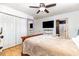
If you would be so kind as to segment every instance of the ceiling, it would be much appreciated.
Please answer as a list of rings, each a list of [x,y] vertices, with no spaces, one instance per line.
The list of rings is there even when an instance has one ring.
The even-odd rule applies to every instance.
[[[69,12],[70,12],[74,11],[79,10],[79,3],[57,3],[55,7],[47,8],[49,11],[49,13],[41,12],[38,14],[35,13],[39,10],[35,8],[36,9],[32,8],[30,8],[28,7],[33,5],[34,6],[39,6],[39,3],[1,3],[1,4],[15,9],[30,15],[33,16],[33,17],[39,19],[37,18],[42,18],[51,16],[64,13]],[[49,3],[45,3],[45,5],[51,4]]]

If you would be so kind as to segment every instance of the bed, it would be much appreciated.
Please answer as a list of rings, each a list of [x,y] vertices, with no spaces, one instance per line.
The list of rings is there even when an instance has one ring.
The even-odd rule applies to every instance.
[[[55,37],[51,35],[37,35],[39,36],[35,36],[27,38],[23,41],[23,49],[22,53],[25,54],[27,54],[31,56],[79,56],[79,49],[75,43],[74,44],[73,40],[69,39],[60,39],[59,37]]]

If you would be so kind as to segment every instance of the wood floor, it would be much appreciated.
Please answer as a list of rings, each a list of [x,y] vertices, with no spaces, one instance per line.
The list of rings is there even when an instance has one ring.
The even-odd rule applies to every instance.
[[[22,46],[21,44],[16,46],[3,50],[2,54],[1,52],[0,55],[1,56],[21,56]]]

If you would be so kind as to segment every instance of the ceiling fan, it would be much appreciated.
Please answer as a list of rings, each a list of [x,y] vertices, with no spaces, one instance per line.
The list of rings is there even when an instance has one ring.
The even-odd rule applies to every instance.
[[[43,4],[45,3],[40,3],[39,6],[28,6],[31,8],[39,8],[39,11],[38,9],[37,14],[40,12],[44,12],[44,10],[47,14],[48,13],[50,12],[46,9],[48,8],[56,6],[56,3],[51,4],[47,5]]]

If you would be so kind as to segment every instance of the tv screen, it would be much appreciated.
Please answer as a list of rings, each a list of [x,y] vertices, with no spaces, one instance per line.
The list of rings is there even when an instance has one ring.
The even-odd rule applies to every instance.
[[[43,24],[43,28],[54,28],[54,21],[44,21]]]
[[[33,28],[33,23],[30,23],[30,28]]]

